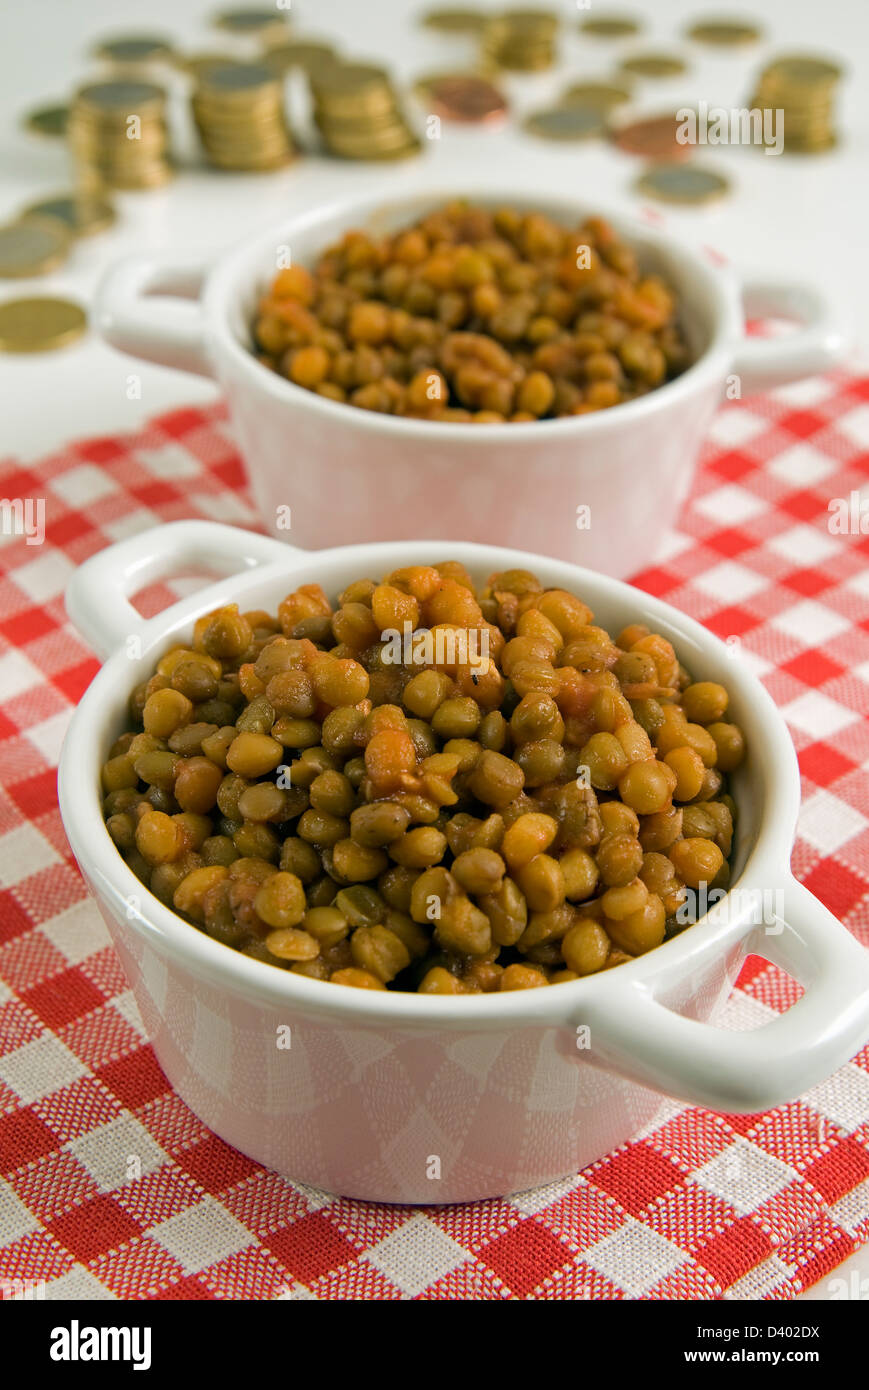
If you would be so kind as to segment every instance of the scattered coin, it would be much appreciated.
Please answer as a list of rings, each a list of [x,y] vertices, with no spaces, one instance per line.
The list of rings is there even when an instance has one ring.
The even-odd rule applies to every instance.
[[[505,118],[508,112],[508,104],[503,95],[493,83],[475,74],[451,74],[433,75],[418,80],[414,89],[423,101],[429,102],[435,113],[448,120],[464,123],[495,123]]]
[[[631,100],[632,92],[627,86],[593,81],[583,81],[574,84],[561,95],[559,106],[576,105],[605,113]]]
[[[121,65],[134,65],[168,61],[173,58],[173,46],[167,39],[161,36],[130,35],[107,39],[100,42],[94,50],[96,56]]]
[[[24,124],[28,130],[37,134],[53,138],[62,137],[66,135],[69,110],[68,104],[58,104],[33,110],[24,117]]]
[[[623,59],[620,65],[622,70],[641,76],[653,78],[663,78],[682,74],[688,69],[684,60],[676,54],[662,53],[646,53],[633,55]]]
[[[630,36],[639,32],[642,26],[641,21],[630,15],[609,15],[595,16],[591,15],[582,20],[580,27],[583,32],[601,38],[618,38]]]
[[[70,251],[71,239],[69,231],[56,220],[41,221],[33,218],[10,223],[0,226],[0,278],[23,278],[43,274],[63,263]]]
[[[581,106],[562,106],[541,110],[531,114],[524,120],[524,128],[531,134],[545,139],[559,141],[575,141],[594,137],[604,134],[606,127],[603,113]]]
[[[95,234],[111,226],[116,221],[116,213],[111,203],[105,199],[86,193],[59,196],[34,203],[23,210],[22,217],[55,218],[64,225],[72,235],[77,237]]]
[[[444,32],[462,34],[479,35],[491,18],[490,14],[482,10],[461,8],[436,8],[423,13],[420,21],[424,26]]]
[[[635,185],[636,190],[644,195],[672,204],[696,205],[710,201],[727,193],[730,187],[729,181],[717,172],[690,164],[659,163],[650,167],[640,176]]]
[[[285,12],[273,6],[271,9],[238,9],[224,11],[214,16],[213,22],[220,28],[238,35],[262,37],[272,32],[283,33],[287,27]]]
[[[687,141],[683,142],[678,139],[678,133],[683,123],[673,112],[668,114],[642,118],[618,127],[612,131],[613,142],[624,152],[650,159],[672,161],[686,158],[691,153],[692,147]]]
[[[710,19],[696,22],[687,29],[687,37],[695,41],[721,47],[735,47],[758,41],[762,36],[761,27],[749,22],[732,21],[725,19]]]
[[[87,321],[84,310],[74,302],[57,298],[35,297],[0,302],[0,351],[20,353],[45,351],[63,346],[81,336],[86,331]]]

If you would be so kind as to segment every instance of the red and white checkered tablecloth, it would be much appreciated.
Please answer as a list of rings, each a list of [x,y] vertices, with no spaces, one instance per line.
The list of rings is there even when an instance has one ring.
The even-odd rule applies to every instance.
[[[645,1134],[583,1172],[546,1189],[467,1206],[413,1209],[356,1203],[304,1188],[266,1171],[213,1136],[170,1089],[158,1066],[98,912],[88,899],[66,843],[56,803],[55,767],[69,713],[98,667],[64,615],[63,588],[75,565],[109,543],[160,521],[194,516],[254,524],[239,461],[219,408],[167,414],[133,436],[83,440],[34,465],[0,464],[0,497],[46,499],[46,539],[39,548],[7,535],[0,542],[0,1297],[39,1281],[45,1297],[163,1299],[278,1298],[786,1299],[824,1278],[869,1237],[869,1048],[798,1102],[755,1116],[722,1116],[670,1102]],[[636,581],[730,639],[775,697],[791,728],[803,771],[803,808],[793,865],[799,877],[866,943],[869,934],[869,534],[830,534],[828,501],[869,487],[869,381],[838,374],[726,407],[717,416],[697,484],[662,560]],[[800,988],[777,968],[752,956],[724,1016],[732,1028],[752,1027],[793,1002]],[[149,593],[149,612],[171,595],[162,585]],[[131,1153],[139,1157],[141,1175],[122,1178]]]

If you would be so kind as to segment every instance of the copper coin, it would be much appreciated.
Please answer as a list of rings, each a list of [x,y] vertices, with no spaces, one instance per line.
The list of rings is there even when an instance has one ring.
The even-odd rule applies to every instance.
[[[436,78],[423,84],[423,88],[430,99],[436,112],[445,119],[463,123],[488,123],[502,120],[508,113],[507,102],[496,86],[482,77],[455,75]]]
[[[615,144],[624,152],[655,160],[682,160],[691,154],[692,146],[689,142],[679,140],[678,135],[684,124],[674,113],[636,120],[615,129],[611,134]]]

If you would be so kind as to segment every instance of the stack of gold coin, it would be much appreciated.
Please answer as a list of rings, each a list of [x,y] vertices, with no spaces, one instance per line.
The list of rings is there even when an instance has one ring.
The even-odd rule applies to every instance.
[[[420,152],[421,143],[409,125],[400,106],[388,72],[374,65],[334,63],[309,73],[314,102],[314,120],[329,151],[342,158],[353,160],[377,160],[400,159]]]
[[[283,83],[274,71],[259,63],[228,62],[207,64],[197,73],[197,84],[192,100],[193,116],[209,163],[221,169],[252,172],[272,170],[283,166],[293,157],[294,149],[284,107]]]
[[[750,105],[761,110],[770,109],[783,114],[777,118],[782,124],[783,148],[786,153],[821,153],[834,147],[838,141],[835,126],[835,90],[842,73],[840,67],[832,61],[810,55],[792,55],[773,60],[762,72]]]
[[[509,9],[493,16],[483,32],[482,51],[483,60],[496,68],[511,71],[536,71],[550,68],[556,60],[559,17],[556,13],[542,9]]]
[[[149,82],[119,79],[91,84],[80,89],[73,99],[67,125],[68,141],[82,186],[91,188],[144,189],[160,186],[172,177],[166,109],[166,94],[163,88]]]

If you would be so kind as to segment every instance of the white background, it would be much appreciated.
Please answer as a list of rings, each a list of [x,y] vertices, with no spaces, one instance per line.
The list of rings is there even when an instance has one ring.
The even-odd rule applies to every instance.
[[[582,7],[565,0],[548,0],[570,22],[559,73],[513,78],[506,84],[517,111],[546,104],[567,80],[612,75],[620,55],[643,46],[681,51],[691,62],[686,76],[664,82],[639,80],[637,110],[644,114],[700,99],[729,108],[747,103],[759,67],[772,54],[803,49],[825,52],[844,61],[848,74],[839,96],[841,146],[833,153],[819,158],[769,157],[756,150],[717,148],[696,155],[732,178],[733,195],[705,208],[666,211],[667,224],[698,243],[717,247],[741,270],[820,284],[833,298],[851,336],[853,362],[869,361],[869,282],[865,273],[869,196],[869,8],[864,0],[759,0],[745,10],[766,27],[765,42],[733,52],[695,46],[681,39],[682,25],[703,13],[702,0],[613,0],[613,7],[645,17],[641,39],[607,42],[580,35],[575,20]],[[124,252],[162,246],[213,253],[303,206],[354,193],[447,183],[452,172],[517,188],[568,191],[612,205],[640,207],[630,187],[642,164],[600,142],[565,147],[533,140],[512,124],[498,130],[444,126],[442,140],[427,142],[424,158],[394,167],[352,166],[306,156],[284,171],[266,176],[226,175],[197,167],[182,83],[176,80],[174,125],[185,168],[167,190],[116,197],[120,217],[114,230],[78,244],[64,269],[36,281],[0,281],[0,300],[28,293],[67,293],[87,304],[103,269]],[[94,39],[113,32],[164,32],[189,51],[233,51],[233,41],[209,25],[206,0],[0,0],[0,221],[12,217],[27,203],[69,189],[71,172],[63,144],[26,135],[20,116],[32,107],[65,98],[77,84],[105,71],[88,55]],[[166,407],[215,399],[210,382],[157,367],[141,366],[142,399],[128,400],[125,383],[133,364],[90,337],[71,348],[39,357],[0,357],[0,456],[33,459],[73,438],[130,429]],[[353,55],[388,63],[401,82],[432,69],[460,67],[472,57],[471,45],[421,29],[413,20],[427,0],[292,0],[297,29],[335,41]],[[307,131],[304,92],[292,88],[293,121],[302,136]],[[869,1273],[866,1253],[842,1269]],[[807,1297],[830,1297],[828,1280]]]

